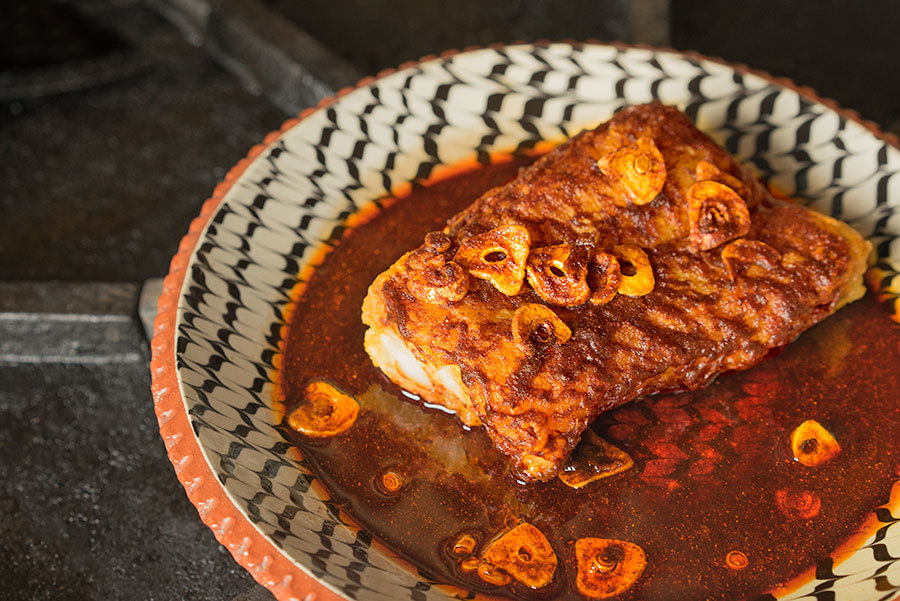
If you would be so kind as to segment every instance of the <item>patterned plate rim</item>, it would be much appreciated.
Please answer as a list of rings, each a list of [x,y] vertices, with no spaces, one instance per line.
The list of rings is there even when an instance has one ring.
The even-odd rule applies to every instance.
[[[665,52],[687,59],[717,63],[740,73],[754,75],[798,93],[801,97],[824,106],[846,119],[857,123],[877,138],[900,150],[900,137],[883,131],[877,123],[864,119],[854,110],[841,107],[836,101],[820,96],[810,87],[797,85],[793,80],[693,51],[682,51],[667,47],[601,41],[592,39],[581,42],[565,39],[557,42],[547,40],[493,44],[446,51],[438,55],[428,55],[361,79],[356,85],[343,88],[333,96],[323,98],[318,104],[285,121],[279,129],[271,132],[229,171],[202,206],[200,213],[192,222],[172,259],[159,301],[151,347],[151,389],[160,432],[179,481],[203,522],[211,529],[216,539],[257,582],[268,589],[281,601],[345,601],[344,597],[307,573],[258,530],[232,501],[207,461],[192,427],[178,383],[175,340],[177,309],[186,274],[201,234],[226,195],[253,161],[292,128],[312,114],[329,106],[348,94],[388,76],[432,60],[449,58],[461,53],[489,49],[500,49],[517,45],[545,46],[556,43],[584,46],[591,45]],[[896,307],[893,318],[900,322],[900,307]],[[899,291],[881,289],[882,294]]]

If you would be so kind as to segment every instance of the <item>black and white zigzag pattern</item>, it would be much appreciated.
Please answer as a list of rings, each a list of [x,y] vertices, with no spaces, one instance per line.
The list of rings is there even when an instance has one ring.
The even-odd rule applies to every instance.
[[[388,76],[355,91],[294,126],[250,166],[229,193],[197,245],[178,309],[177,368],[193,427],[211,467],[241,510],[296,563],[348,597],[361,600],[450,599],[449,595],[371,546],[371,536],[341,523],[336,510],[310,487],[314,477],[274,425],[272,373],[278,366],[285,309],[301,268],[318,246],[339,235],[347,215],[389,194],[397,184],[428,177],[434,167],[476,157],[485,161],[492,151],[528,148],[543,139],[561,139],[605,120],[620,107],[656,99],[682,107],[704,130],[788,194],[805,199],[813,208],[844,219],[875,242],[884,267],[890,270],[900,258],[900,218],[894,215],[900,203],[900,152],[828,108],[755,75],[739,73],[726,66],[666,52],[595,45],[556,44],[479,50],[426,62]],[[821,566],[816,580],[786,598],[859,601],[891,598],[900,588],[900,509],[884,507],[877,514],[884,526],[841,566]]]

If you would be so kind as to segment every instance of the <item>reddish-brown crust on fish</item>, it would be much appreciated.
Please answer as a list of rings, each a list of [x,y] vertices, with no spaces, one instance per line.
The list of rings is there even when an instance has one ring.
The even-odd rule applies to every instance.
[[[596,130],[583,132],[524,170],[508,184],[488,192],[450,221],[445,231],[453,242],[447,252],[448,261],[462,242],[499,227],[516,225],[528,228],[532,249],[560,244],[593,246],[592,252],[609,252],[618,245],[633,245],[647,252],[655,280],[650,293],[640,296],[617,295],[608,303],[550,307],[573,333],[562,345],[554,339],[526,347],[515,343],[510,322],[517,308],[526,303],[550,304],[526,284],[517,296],[502,295],[486,280],[472,278],[467,295],[457,302],[423,303],[409,293],[406,257],[374,281],[363,316],[370,327],[393,327],[419,361],[433,366],[458,365],[473,408],[500,450],[513,459],[515,472],[525,481],[546,480],[555,475],[591,420],[602,412],[642,395],[669,389],[697,389],[723,371],[745,369],[760,361],[771,348],[787,344],[804,330],[834,311],[848,286],[857,286],[869,244],[798,205],[773,199],[752,174],[696,128],[678,110],[657,104],[627,108]],[[739,182],[742,195],[730,193],[721,202],[742,202],[750,216],[749,232],[738,239],[756,242],[729,247],[739,232],[721,236],[709,250],[699,250],[692,238],[689,189],[697,182],[698,164],[702,159]],[[658,197],[640,206],[617,195],[615,183],[596,163],[603,157],[646,137],[651,138],[665,159],[666,180]]]

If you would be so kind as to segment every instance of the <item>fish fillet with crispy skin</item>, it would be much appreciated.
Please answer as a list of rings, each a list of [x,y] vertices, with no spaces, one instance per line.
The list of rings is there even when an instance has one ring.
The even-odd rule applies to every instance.
[[[862,277],[871,247],[850,227],[791,202],[774,199],[760,182],[674,108],[654,104],[627,108],[596,129],[581,133],[522,171],[506,185],[490,190],[375,279],[363,304],[366,349],[375,364],[394,382],[430,401],[454,409],[464,424],[484,426],[498,449],[512,459],[514,472],[527,483],[556,476],[587,426],[598,414],[635,398],[664,390],[702,388],[723,371],[747,369],[762,360],[770,349],[787,344],[812,325],[863,294]]]

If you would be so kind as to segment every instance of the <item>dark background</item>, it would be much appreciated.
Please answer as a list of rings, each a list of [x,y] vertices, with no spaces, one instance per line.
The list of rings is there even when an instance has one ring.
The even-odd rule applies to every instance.
[[[288,117],[286,102],[268,91],[265,72],[279,65],[233,62],[248,46],[242,26],[256,21],[254,2],[191,0],[91,0],[61,3],[33,0],[3,6],[0,26],[0,599],[263,599],[267,596],[213,539],[178,485],[158,435],[149,390],[147,343],[137,318],[137,289],[145,279],[163,276],[180,239],[224,172]],[[794,79],[900,134],[900,4],[896,0],[844,1],[671,1],[665,36],[672,47],[703,52]],[[504,2],[397,0],[265,0],[269,17],[282,20],[273,39],[295,26],[345,62],[331,72],[367,74],[446,49],[502,41],[569,38],[638,41],[628,0],[508,0]],[[114,338],[121,355],[112,361],[85,360],[96,325],[49,335],[49,347],[38,346],[22,315],[38,312],[72,315],[118,315],[124,319]],[[211,6],[220,12],[199,31],[190,26],[193,10]],[[77,350],[52,349],[54,337],[68,339]],[[330,86],[354,84],[349,75],[331,78]],[[63,282],[85,282],[74,289]]]
[[[171,255],[190,220],[225,171],[287,116],[266,100],[244,91],[237,80],[138,1],[92,2],[91,30],[58,17],[48,0],[13,3],[13,17],[2,16],[0,69],[14,71],[35,60],[51,62],[111,48],[134,66],[134,72],[97,88],[0,103],[0,280],[45,279],[140,280],[164,274]],[[889,129],[900,131],[900,5],[896,0],[840,1],[671,1],[671,46],[706,53],[794,79]],[[268,0],[270,5],[366,74],[445,49],[502,41],[549,39],[627,39],[626,0],[537,0],[426,2],[419,0]],[[10,35],[17,17],[30,25],[26,34]]]

